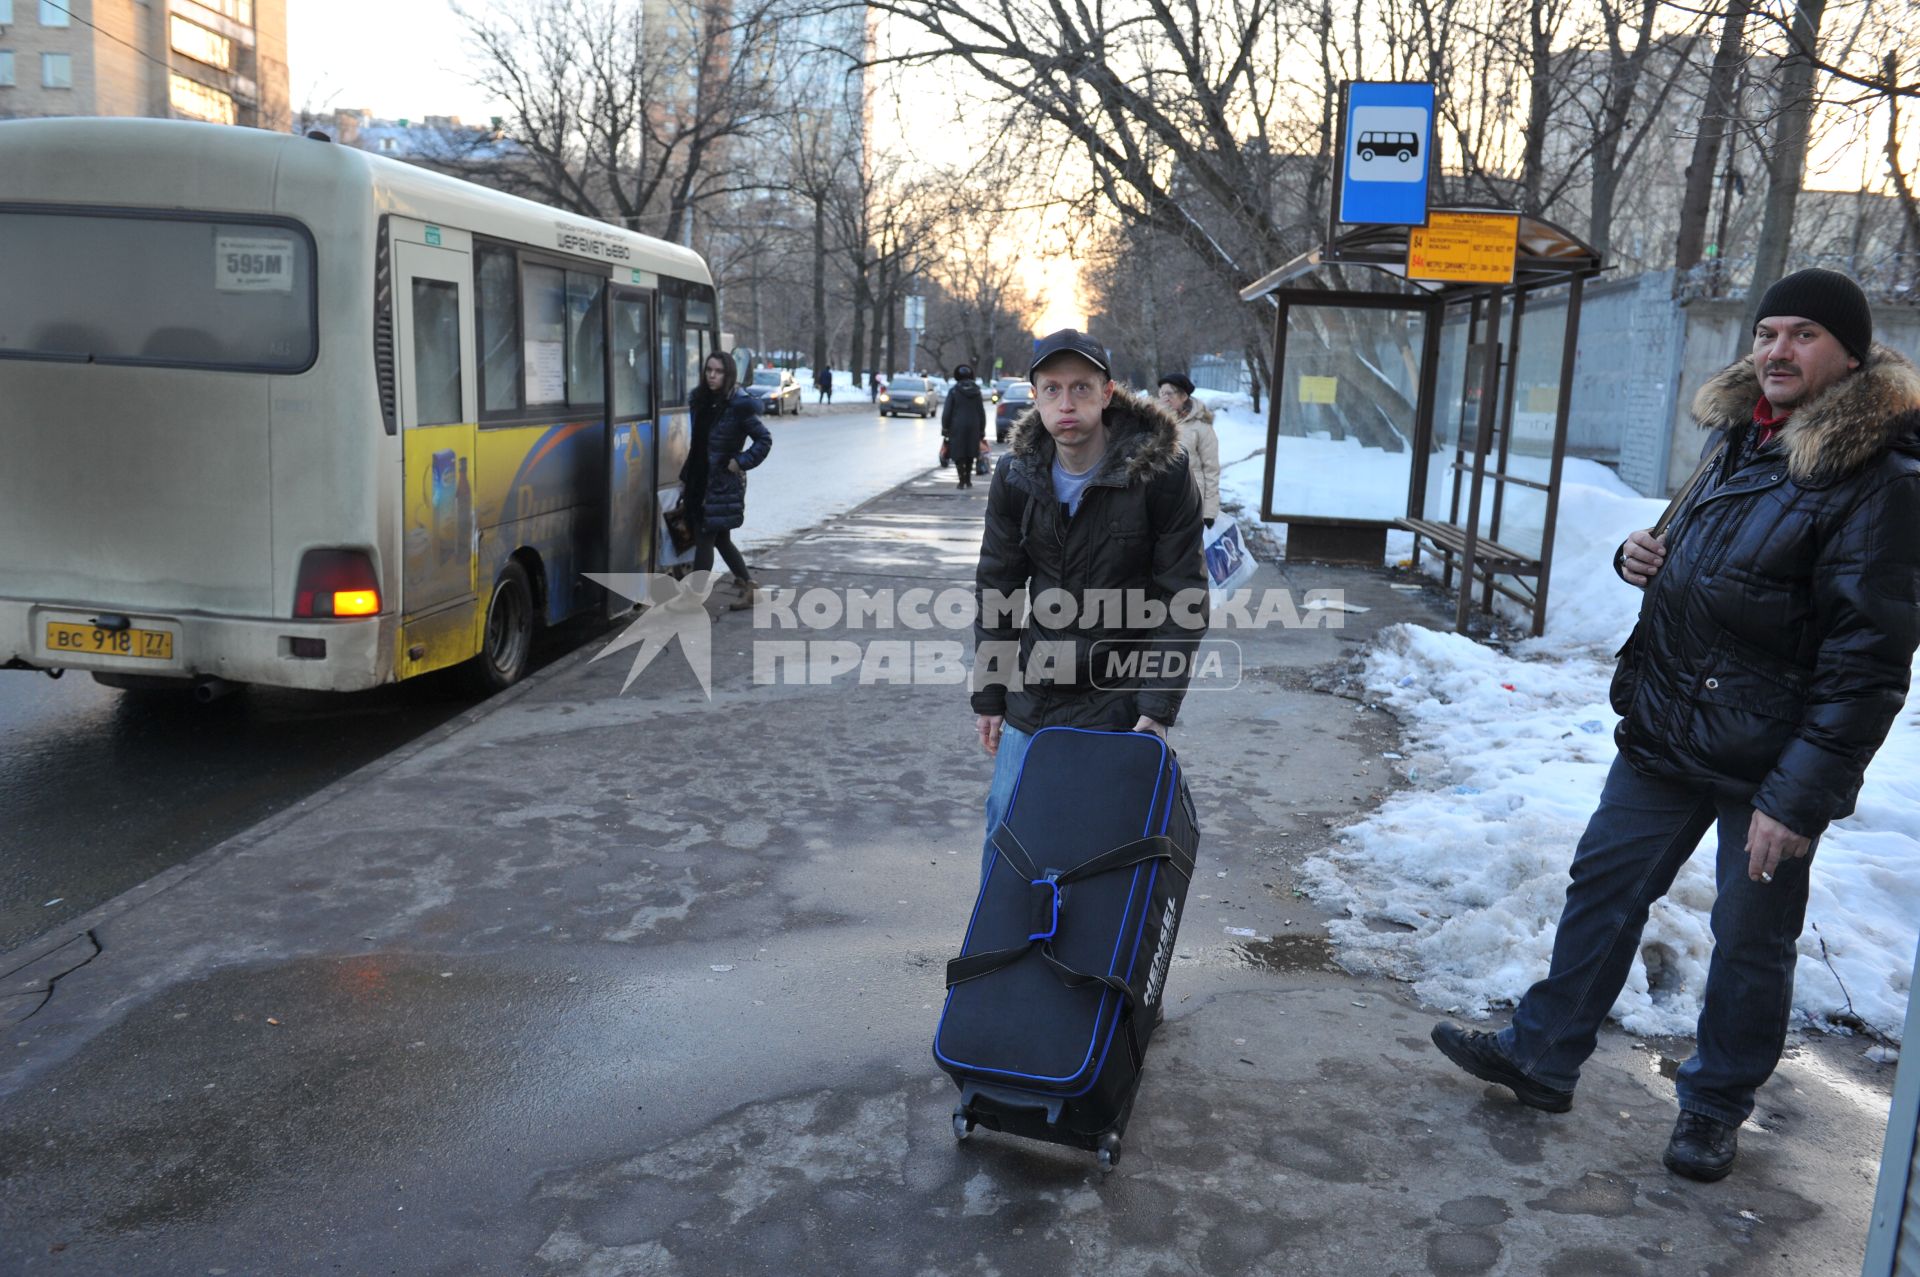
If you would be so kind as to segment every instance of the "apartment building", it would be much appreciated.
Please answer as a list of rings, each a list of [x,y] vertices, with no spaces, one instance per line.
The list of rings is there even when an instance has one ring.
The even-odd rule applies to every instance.
[[[286,128],[289,122],[285,0],[0,0],[0,117],[89,115],[179,118],[271,128]]]

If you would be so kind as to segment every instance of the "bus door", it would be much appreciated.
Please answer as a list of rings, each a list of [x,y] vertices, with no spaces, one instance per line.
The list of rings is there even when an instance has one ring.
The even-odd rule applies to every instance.
[[[472,269],[465,234],[393,219],[395,346],[399,376],[398,412],[403,454],[402,676],[416,674],[462,661],[478,650],[475,493],[479,480],[475,464],[476,395],[473,358]]]
[[[655,405],[653,292],[615,284],[610,289],[607,309],[607,366],[610,425],[608,437],[607,569],[614,573],[646,572],[654,568],[658,522],[655,486],[657,439]],[[631,602],[610,590],[605,601],[609,615],[625,610]]]

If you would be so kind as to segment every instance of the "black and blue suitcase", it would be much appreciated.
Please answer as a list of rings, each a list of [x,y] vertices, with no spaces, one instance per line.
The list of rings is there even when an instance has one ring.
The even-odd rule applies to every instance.
[[[995,854],[980,890],[959,956],[948,965],[948,994],[936,1032],[934,1054],[962,1091],[952,1122],[957,1139],[980,1127],[1095,1151],[1103,1171],[1116,1163],[1150,1039],[1161,1019],[1162,999],[1198,843],[1198,823],[1176,756],[1158,736],[1049,727],[1033,735],[1005,820],[993,834]]]

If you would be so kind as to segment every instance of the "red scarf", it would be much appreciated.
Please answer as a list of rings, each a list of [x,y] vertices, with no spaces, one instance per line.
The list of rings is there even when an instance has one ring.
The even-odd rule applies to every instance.
[[[1790,417],[1792,411],[1777,414],[1769,401],[1763,395],[1753,411],[1753,424],[1759,431],[1754,446],[1756,450],[1766,445]]]

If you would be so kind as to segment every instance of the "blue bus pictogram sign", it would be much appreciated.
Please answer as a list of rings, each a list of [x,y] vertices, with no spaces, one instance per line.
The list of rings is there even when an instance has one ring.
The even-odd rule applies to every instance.
[[[1354,82],[1346,86],[1337,221],[1350,224],[1424,225],[1427,219],[1435,92],[1433,84]]]

